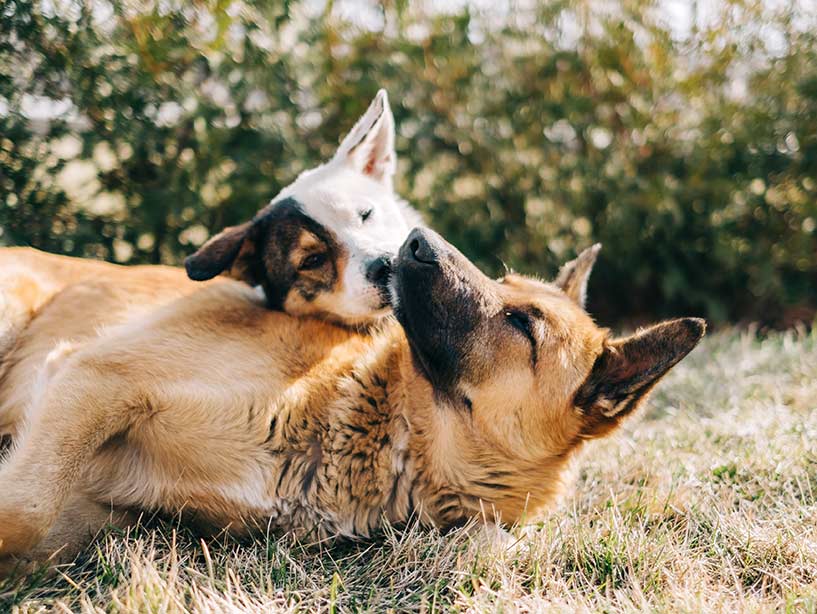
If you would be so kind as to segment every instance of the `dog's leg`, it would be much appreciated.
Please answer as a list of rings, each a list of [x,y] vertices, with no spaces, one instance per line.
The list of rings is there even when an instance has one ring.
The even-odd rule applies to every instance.
[[[128,386],[127,373],[118,363],[106,363],[104,359],[73,356],[49,384],[36,410],[32,425],[6,463],[0,467],[0,555],[24,554],[44,538],[57,518],[83,469],[99,447],[113,436],[124,432],[149,413],[149,402],[138,400],[138,387]]]
[[[100,531],[110,526],[122,528],[135,525],[138,521],[138,515],[127,511],[117,510],[92,500],[81,492],[74,492],[67,498],[65,506],[49,531],[41,542],[23,556],[0,556],[0,579],[15,573],[20,574],[30,573],[47,565],[51,568],[74,560],[81,550],[85,548]]]

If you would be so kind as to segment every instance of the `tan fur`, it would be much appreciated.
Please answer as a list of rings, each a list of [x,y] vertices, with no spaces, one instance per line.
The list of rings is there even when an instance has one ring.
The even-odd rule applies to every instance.
[[[121,266],[99,261],[60,256],[29,248],[2,248],[0,252],[0,302],[9,308],[0,315],[0,411],[0,435],[13,435],[22,427],[24,414],[47,358],[60,341],[81,344],[98,335],[101,329],[145,313],[166,302],[202,288],[200,284],[189,280],[182,269],[163,266]],[[42,312],[52,299],[60,295],[59,307]],[[208,284],[221,283],[225,280],[214,280]]]
[[[522,304],[540,310],[541,359],[532,367],[529,344],[501,325],[486,333],[463,367],[463,385],[473,405],[468,411],[441,396],[418,369],[402,328],[392,321],[375,334],[363,335],[316,320],[302,320],[263,308],[253,290],[230,280],[192,293],[169,271],[160,283],[137,275],[75,282],[51,298],[22,336],[0,387],[0,423],[9,412],[30,422],[0,472],[0,553],[7,561],[58,547],[50,536],[58,525],[58,540],[75,549],[93,530],[86,521],[72,533],[67,504],[76,498],[102,510],[156,510],[189,515],[198,525],[241,532],[265,527],[319,536],[367,536],[386,520],[397,524],[417,515],[426,524],[448,527],[476,515],[511,523],[545,508],[559,490],[565,465],[584,440],[595,397],[587,390],[588,409],[577,408],[573,397],[592,376],[609,338],[572,299],[556,287],[511,275],[501,285],[486,279],[500,310]],[[41,393],[31,385],[31,372],[58,340],[68,337],[72,344],[58,356]],[[88,514],[102,525],[105,513]]]
[[[27,248],[7,248],[0,251],[0,357],[5,356],[13,346],[21,331],[33,316],[52,296],[66,285],[80,281],[102,270],[107,270],[107,265],[93,261],[74,261],[74,259],[53,255]]]

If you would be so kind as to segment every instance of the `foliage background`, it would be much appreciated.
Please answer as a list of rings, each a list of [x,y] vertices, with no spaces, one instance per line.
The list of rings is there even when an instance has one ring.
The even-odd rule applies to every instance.
[[[380,86],[389,91],[398,126],[399,192],[428,215],[429,222],[491,274],[508,267],[547,276],[579,249],[599,240],[606,246],[592,282],[590,308],[603,323],[696,313],[717,322],[751,320],[778,326],[813,317],[817,306],[817,11],[811,3],[734,0],[691,1],[689,27],[680,29],[670,1],[632,0],[433,4],[401,0],[332,2],[229,0],[140,2],[3,0],[0,8],[0,242],[116,261],[177,263],[220,227],[247,219],[301,171],[326,158]]]

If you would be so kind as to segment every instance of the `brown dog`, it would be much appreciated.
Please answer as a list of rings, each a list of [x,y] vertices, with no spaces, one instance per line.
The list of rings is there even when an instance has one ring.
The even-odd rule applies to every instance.
[[[59,353],[29,407],[29,428],[0,472],[0,553],[10,565],[16,556],[40,557],[68,544],[62,554],[72,554],[115,512],[115,521],[127,522],[126,510],[186,511],[207,526],[242,531],[259,526],[319,535],[366,536],[385,520],[401,523],[414,515],[428,525],[447,527],[479,515],[509,523],[545,507],[559,490],[567,461],[588,440],[610,432],[635,409],[658,380],[699,342],[705,327],[699,319],[664,322],[622,340],[597,327],[582,307],[587,279],[598,249],[592,248],[564,267],[554,285],[513,275],[492,282],[434,232],[414,230],[399,252],[392,289],[399,321],[370,336],[264,309],[250,288],[234,283],[218,284],[172,302]],[[84,299],[83,283],[63,290],[42,312],[54,327],[77,327],[98,309],[112,314],[124,304],[125,292],[104,301]],[[27,341],[56,332],[43,329]]]

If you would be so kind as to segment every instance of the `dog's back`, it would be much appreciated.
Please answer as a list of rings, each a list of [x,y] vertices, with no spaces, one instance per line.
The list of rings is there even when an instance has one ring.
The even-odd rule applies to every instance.
[[[2,248],[0,252],[0,351],[10,343],[14,331],[29,320],[39,308],[66,284],[74,283],[106,267],[103,263],[54,255],[31,248]]]
[[[54,255],[31,248],[2,248],[0,252],[0,375],[7,357],[23,330],[39,310],[56,294],[66,286],[97,275],[108,273],[115,266],[100,262]]]
[[[140,266],[126,267],[94,260],[55,255],[30,248],[0,248],[0,435],[13,435],[19,428],[23,410],[37,390],[35,384],[50,356],[54,358],[72,344],[78,344],[98,334],[98,330],[122,321],[138,310],[146,310],[202,288],[188,279],[181,269],[163,266]],[[48,310],[47,305],[59,301],[59,309]],[[230,283],[224,279],[214,283]]]

